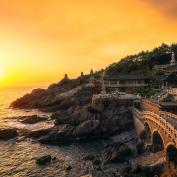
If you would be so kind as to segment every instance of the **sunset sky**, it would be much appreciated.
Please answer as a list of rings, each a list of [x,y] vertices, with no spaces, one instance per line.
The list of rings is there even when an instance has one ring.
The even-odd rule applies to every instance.
[[[63,77],[65,73],[68,73],[69,77],[73,78],[79,75],[81,71],[88,73],[92,67],[95,70],[103,68],[113,62],[118,61],[121,57],[158,46],[163,42],[170,44],[177,41],[177,0],[83,0],[0,0],[0,87],[25,86],[43,86],[58,81]]]

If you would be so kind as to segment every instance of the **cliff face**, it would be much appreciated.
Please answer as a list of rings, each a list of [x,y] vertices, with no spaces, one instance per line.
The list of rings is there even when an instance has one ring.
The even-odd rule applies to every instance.
[[[56,144],[66,142],[64,141],[70,142],[73,140],[94,138],[101,137],[108,137],[114,134],[119,133],[125,130],[133,129],[133,120],[131,112],[127,107],[131,104],[128,102],[121,102],[114,100],[102,100],[93,106],[91,106],[92,97],[95,92],[93,85],[88,84],[89,77],[83,77],[75,80],[64,79],[60,83],[51,85],[49,88],[45,90],[41,89],[33,90],[31,94],[26,95],[23,97],[13,102],[11,105],[14,108],[37,108],[44,111],[53,112],[51,118],[55,121],[55,126],[51,129],[46,132],[45,130],[43,134],[40,130],[39,137],[37,132],[30,133],[30,137],[34,138],[37,136],[41,143]]]
[[[88,83],[89,79],[89,76],[83,76],[82,78],[80,77],[76,79],[71,80],[69,79],[64,79],[59,82],[60,83],[50,85],[48,88],[49,89],[36,89],[34,90],[29,94],[24,95],[23,97],[16,100],[10,105],[12,108],[29,109],[43,109],[47,111],[52,111],[52,107],[54,110],[54,111],[58,108],[54,107],[57,105],[57,106],[64,101],[65,101],[65,97],[64,96],[60,97],[59,95],[63,93],[66,93],[84,85]],[[75,91],[73,94],[74,95]]]
[[[105,138],[103,137],[108,137],[116,133],[120,133],[126,130],[131,130],[133,127],[133,120],[131,112],[127,109],[126,105],[120,105],[115,102],[107,102],[105,105],[105,102],[101,102],[93,108],[89,105],[81,106],[71,106],[66,110],[61,110],[54,113],[51,118],[55,120],[55,126],[47,135],[40,137],[39,142],[47,144],[58,144],[78,140],[91,139],[100,137]]]

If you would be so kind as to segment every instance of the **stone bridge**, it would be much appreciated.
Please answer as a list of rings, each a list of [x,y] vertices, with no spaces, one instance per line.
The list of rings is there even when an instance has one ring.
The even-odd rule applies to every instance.
[[[152,145],[152,151],[155,152],[159,151],[164,150],[166,157],[167,160],[173,162],[177,165],[177,116],[173,114],[166,112],[160,111],[159,114],[149,111],[141,111],[133,107],[132,108],[133,116],[135,120],[137,119],[143,124],[145,132],[146,132],[146,139],[148,143]]]

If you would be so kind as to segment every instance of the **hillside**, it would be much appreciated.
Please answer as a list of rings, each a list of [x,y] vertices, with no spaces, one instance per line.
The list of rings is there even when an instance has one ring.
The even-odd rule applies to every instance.
[[[72,79],[66,78],[63,79],[59,82],[55,84],[50,85],[47,89],[39,89],[33,90],[31,94],[28,94],[23,97],[18,99],[11,104],[11,107],[16,108],[20,108],[24,109],[31,108],[45,109],[49,111],[55,111],[61,108],[66,107],[70,105],[78,105],[76,96],[82,100],[84,96],[89,98],[86,100],[90,101],[93,91],[87,90],[86,85],[89,81],[90,75],[85,75],[76,79]],[[113,75],[121,73],[125,74],[138,73],[142,73],[146,75],[150,75],[151,76],[155,74],[160,74],[152,72],[152,66],[160,64],[168,64],[171,58],[171,53],[172,49],[177,55],[177,44],[170,45],[162,44],[161,46],[154,49],[150,51],[143,51],[135,55],[128,56],[122,59],[118,62],[112,64],[106,68],[106,74]],[[148,88],[142,89],[140,91],[136,91],[143,96],[150,96],[154,93],[155,87],[158,87],[158,83],[152,83]],[[101,70],[94,73],[95,78],[99,79],[101,77],[101,73],[105,70]],[[72,99],[64,98],[63,95],[68,95],[68,93],[76,93],[72,95],[74,101],[73,103]],[[83,106],[90,103],[85,101]],[[65,92],[67,94],[61,94]],[[78,93],[75,92],[78,90]]]
[[[127,56],[116,63],[114,63],[107,67],[107,73],[111,75],[117,74],[118,73],[122,73],[126,74],[129,73],[133,73],[140,72],[146,74],[144,75],[152,74],[152,67],[156,65],[167,64],[168,64],[171,58],[171,51],[174,51],[177,56],[177,44],[168,45],[164,44],[160,45],[162,46],[152,49],[154,50],[148,51],[141,51],[140,53],[133,55]]]

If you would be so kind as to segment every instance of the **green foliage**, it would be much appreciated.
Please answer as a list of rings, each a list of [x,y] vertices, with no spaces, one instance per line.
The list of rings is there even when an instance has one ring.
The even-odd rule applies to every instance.
[[[162,82],[158,81],[160,82],[154,82],[156,81],[149,83],[147,87],[143,88],[137,89],[137,93],[138,93],[143,97],[150,97],[156,93],[159,88],[160,86],[161,88]]]
[[[116,63],[111,64],[107,69],[107,73],[110,74],[125,73],[123,74],[134,72],[140,72],[145,74],[148,75],[152,73],[152,67],[156,65],[168,64],[171,58],[171,53],[172,49],[177,55],[177,44],[168,45],[164,44],[163,43],[160,47],[156,48],[155,48],[151,51],[143,51],[135,55],[131,55],[124,58],[120,61]]]

